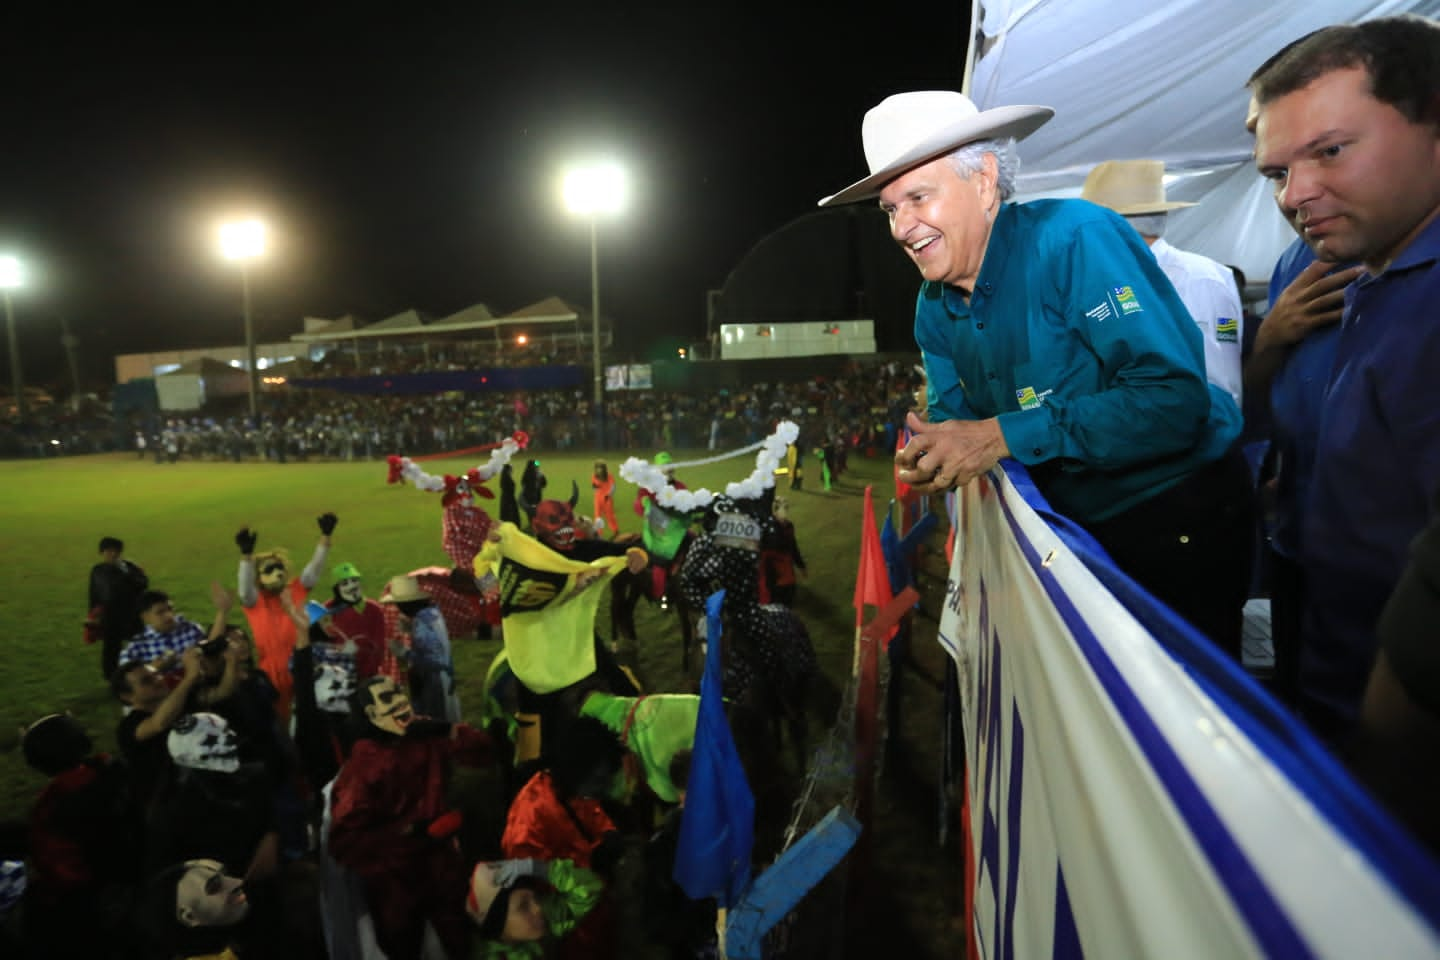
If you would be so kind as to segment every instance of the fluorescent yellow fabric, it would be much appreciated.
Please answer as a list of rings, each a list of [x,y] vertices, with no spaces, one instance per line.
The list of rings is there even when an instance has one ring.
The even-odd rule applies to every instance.
[[[505,644],[512,673],[531,690],[542,695],[563,688],[595,672],[593,623],[604,585],[626,566],[626,556],[604,557],[585,563],[570,560],[520,531],[513,523],[499,525],[499,542],[488,540],[474,562],[477,576],[493,573],[498,583]]]

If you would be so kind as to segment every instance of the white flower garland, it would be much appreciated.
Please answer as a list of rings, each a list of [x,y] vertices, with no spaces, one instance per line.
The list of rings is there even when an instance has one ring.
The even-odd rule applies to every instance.
[[[428,474],[408,457],[399,457],[399,473],[402,478],[418,489],[430,492],[442,492],[445,488],[445,482],[443,477]],[[508,437],[491,454],[487,462],[475,468],[482,481],[488,481],[500,471],[522,447],[514,437]]]
[[[669,481],[665,470],[710,464],[758,449],[755,470],[743,480],[727,484],[724,495],[737,500],[756,499],[774,485],[775,472],[789,447],[798,437],[799,427],[791,421],[781,421],[772,435],[762,442],[720,456],[662,466],[634,457],[628,458],[620,467],[620,477],[651,493],[662,507],[684,513],[709,506],[716,495],[707,489],[676,489]]]

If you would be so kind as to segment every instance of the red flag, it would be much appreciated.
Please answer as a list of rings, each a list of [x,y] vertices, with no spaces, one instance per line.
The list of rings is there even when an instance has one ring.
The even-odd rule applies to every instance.
[[[854,596],[857,628],[863,625],[864,618],[863,607],[868,604],[878,611],[888,605],[893,598],[886,565],[873,510],[872,487],[867,485],[864,497],[864,511],[858,572]]]

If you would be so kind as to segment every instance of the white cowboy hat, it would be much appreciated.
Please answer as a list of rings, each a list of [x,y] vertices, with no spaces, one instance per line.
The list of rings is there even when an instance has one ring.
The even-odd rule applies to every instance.
[[[1167,201],[1164,183],[1164,162],[1159,160],[1104,161],[1090,171],[1082,189],[1081,198],[1108,208],[1123,216],[1144,216],[1194,206],[1192,202]]]
[[[430,600],[430,596],[420,586],[416,577],[404,575],[397,575],[389,580],[379,602],[392,604],[419,600]]]
[[[997,107],[981,112],[969,98],[955,91],[913,91],[890,96],[866,113],[862,127],[862,141],[871,175],[818,202],[821,207],[863,200],[876,195],[886,184],[909,170],[976,140],[1013,138],[1023,140],[1050,119],[1055,111],[1049,107],[1032,105]]]

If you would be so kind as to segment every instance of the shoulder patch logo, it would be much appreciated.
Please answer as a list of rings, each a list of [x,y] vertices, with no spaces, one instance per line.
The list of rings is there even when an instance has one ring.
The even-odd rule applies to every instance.
[[[1041,399],[1038,397],[1033,387],[1027,386],[1015,391],[1017,400],[1022,410],[1030,410],[1040,407],[1042,403]]]
[[[1233,343],[1238,341],[1239,335],[1239,324],[1238,319],[1226,318],[1222,317],[1217,319],[1215,334],[1217,342],[1226,342]]]
[[[1144,309],[1136,297],[1131,286],[1126,285],[1113,288],[1113,294],[1122,314],[1128,314],[1136,312],[1140,312]]]

